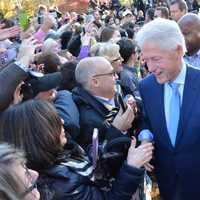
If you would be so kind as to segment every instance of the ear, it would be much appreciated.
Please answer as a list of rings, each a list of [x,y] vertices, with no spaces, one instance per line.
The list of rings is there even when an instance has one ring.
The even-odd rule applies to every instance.
[[[91,80],[91,84],[92,88],[96,88],[99,87],[99,80],[97,78],[93,77]]]
[[[177,50],[178,57],[183,57],[184,55],[184,51],[182,46],[181,45],[177,45],[176,52]]]

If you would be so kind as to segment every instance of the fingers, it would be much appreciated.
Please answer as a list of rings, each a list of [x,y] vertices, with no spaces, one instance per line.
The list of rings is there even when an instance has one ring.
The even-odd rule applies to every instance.
[[[145,163],[144,166],[145,170],[150,171],[148,172],[152,172],[154,168],[154,166],[149,163]]]
[[[127,105],[127,109],[126,110],[123,114],[125,118],[131,119],[134,118],[134,114],[132,109],[130,105]],[[121,109],[121,108],[120,107],[120,109]]]
[[[136,140],[134,136],[131,141],[131,143],[130,148],[134,148],[135,149],[136,144]]]
[[[145,143],[147,144],[140,145],[140,146],[136,148],[135,154],[138,154],[140,157],[143,164],[143,165],[149,162],[152,158],[153,154],[153,150],[154,148],[152,144],[150,143]],[[147,165],[147,167],[150,171],[151,170],[153,169],[151,165]]]

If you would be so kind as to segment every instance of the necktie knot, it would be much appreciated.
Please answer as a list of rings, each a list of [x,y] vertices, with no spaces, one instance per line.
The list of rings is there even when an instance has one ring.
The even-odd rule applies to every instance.
[[[180,85],[181,84],[172,82],[170,83],[169,84],[169,85],[172,89],[173,91],[177,91]]]

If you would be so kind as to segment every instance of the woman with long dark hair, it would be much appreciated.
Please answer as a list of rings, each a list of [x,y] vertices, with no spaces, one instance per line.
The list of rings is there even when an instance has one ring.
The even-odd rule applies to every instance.
[[[12,143],[18,147],[24,149],[27,159],[27,167],[39,171],[38,188],[42,199],[47,200],[55,199],[60,200],[64,200],[68,199],[73,200],[118,200],[130,200],[132,195],[143,178],[144,171],[141,167],[152,158],[152,150],[153,148],[151,144],[145,144],[135,148],[135,141],[134,139],[129,149],[127,159],[121,168],[115,181],[113,182],[110,190],[105,192],[97,185],[94,179],[93,169],[89,159],[82,149],[76,144],[72,145],[66,138],[62,124],[62,121],[57,114],[55,109],[50,103],[32,100],[24,103],[9,107],[1,116],[0,121],[0,134],[1,140]]]

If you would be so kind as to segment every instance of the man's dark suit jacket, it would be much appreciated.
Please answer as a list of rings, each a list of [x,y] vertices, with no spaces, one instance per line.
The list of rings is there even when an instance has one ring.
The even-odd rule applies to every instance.
[[[166,124],[164,108],[164,84],[158,84],[154,75],[151,75],[146,78],[140,83],[139,88],[143,102],[146,116],[146,124],[154,135],[155,147],[155,168],[159,186],[161,194],[164,200],[171,200],[176,188],[177,180],[179,180],[179,184],[182,189],[185,200],[195,200],[200,199],[200,70],[192,68],[187,66],[187,69],[181,111],[175,147],[172,146],[168,133]]]
[[[12,63],[1,71],[0,72],[0,112],[1,112],[9,106],[13,99],[13,95],[16,88],[18,84],[22,81],[26,79],[27,75],[27,73],[19,67],[16,64]]]

